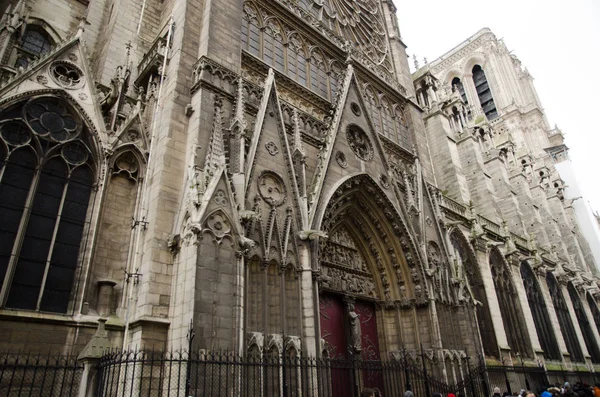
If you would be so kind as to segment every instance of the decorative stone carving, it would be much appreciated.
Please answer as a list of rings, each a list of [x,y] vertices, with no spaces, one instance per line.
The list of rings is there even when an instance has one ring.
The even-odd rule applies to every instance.
[[[277,173],[270,171],[263,171],[257,180],[259,192],[264,201],[273,206],[280,206],[286,200],[286,191],[283,179]]]
[[[210,230],[215,237],[218,242],[222,241],[224,237],[230,234],[232,226],[228,218],[221,211],[217,211],[208,216],[205,223],[206,227]]]
[[[36,78],[36,81],[41,84],[46,85],[48,82],[48,80],[46,76],[42,75],[38,75]]]
[[[337,151],[335,157],[336,161],[340,167],[345,169],[346,168],[348,167],[348,164],[345,156],[343,152],[339,151]]]
[[[69,53],[68,55],[68,59],[73,62],[77,62],[78,58],[76,54],[74,53]]]
[[[273,350],[274,348],[280,354],[283,350],[283,339],[281,334],[268,334],[267,336],[266,347],[266,351],[268,352]]]
[[[346,133],[347,137],[350,147],[357,156],[364,161],[368,161],[372,160],[373,156],[373,148],[371,143],[365,132],[359,127],[357,125],[351,124],[347,129]]]
[[[383,188],[389,189],[390,185],[390,179],[387,175],[381,174],[379,178],[379,180]]]
[[[265,146],[270,155],[274,156],[279,153],[279,149],[276,144],[272,141],[269,142],[265,144]]]
[[[250,350],[252,346],[256,346],[259,350],[262,353],[264,346],[264,334],[260,332],[249,332],[247,336],[247,344],[248,350]]]
[[[221,189],[219,189],[215,194],[213,198],[214,203],[220,206],[225,206],[228,202],[225,191]]]
[[[85,81],[83,77],[84,75],[80,68],[70,62],[62,61],[55,61],[51,63],[49,68],[51,77],[57,84],[66,89],[76,89],[80,88],[84,85]]]

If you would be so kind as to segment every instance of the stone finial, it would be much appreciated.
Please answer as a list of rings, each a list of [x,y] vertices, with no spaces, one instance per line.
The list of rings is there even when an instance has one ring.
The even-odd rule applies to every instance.
[[[92,338],[84,348],[78,356],[78,360],[89,359],[96,359],[100,358],[108,351],[112,348],[111,344],[106,331],[105,326],[107,319],[105,318],[98,318],[98,326],[95,333]]]
[[[414,64],[415,68],[415,70],[418,70],[420,67],[416,54],[414,54],[413,57]]]

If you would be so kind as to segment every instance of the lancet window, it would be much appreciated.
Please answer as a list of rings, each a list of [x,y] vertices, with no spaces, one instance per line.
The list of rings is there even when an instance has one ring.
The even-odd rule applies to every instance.
[[[485,291],[482,277],[476,262],[470,253],[468,244],[458,231],[451,234],[450,238],[454,251],[454,255],[456,263],[455,266],[466,274],[470,289],[474,299],[481,303],[477,305],[477,318],[483,345],[484,352],[487,356],[494,357],[499,357],[498,347],[494,331],[493,324]]]
[[[516,289],[512,281],[510,268],[506,264],[501,254],[496,250],[492,250],[490,254],[490,265],[496,293],[500,308],[502,319],[507,336],[508,342],[513,352],[518,353],[523,357],[531,357],[532,353],[526,334],[525,320],[522,314]]]
[[[393,104],[384,96],[377,95],[371,87],[367,86],[365,90],[365,102],[375,129],[379,133],[408,150],[412,150],[412,141],[405,116],[403,111],[403,107],[399,104]]]
[[[596,325],[599,333],[600,331],[600,311],[593,297],[589,294],[587,294],[587,300],[591,310],[592,316]]]
[[[455,77],[451,82],[453,91],[455,89],[456,89],[460,95],[464,103],[468,103],[468,102],[465,90],[461,80],[457,77]]]
[[[538,281],[530,267],[527,263],[523,262],[521,265],[520,271],[528,301],[529,306],[532,313],[535,326],[540,343],[543,350],[545,358],[552,360],[561,360],[561,355],[552,327],[547,309],[545,300],[542,294]]]
[[[593,363],[600,363],[600,350],[587,316],[581,300],[577,291],[572,283],[569,283],[568,288],[567,288],[572,302],[579,325],[583,335],[584,341]]]
[[[23,35],[17,48],[17,55],[15,65],[15,67],[21,67],[26,68],[29,63],[32,59],[40,57],[50,51],[53,41],[44,29],[35,25],[29,25]]]
[[[93,158],[87,130],[77,112],[64,101],[51,97],[38,97],[10,106],[0,114],[0,211],[2,218],[0,225],[0,259],[1,305],[9,308],[66,313],[76,279],[90,200],[93,196],[94,174]]]
[[[272,16],[266,16],[260,11],[249,3],[244,5],[244,16],[242,26],[242,48],[249,53],[262,60],[269,66],[282,73],[326,99],[331,100],[337,88],[337,81],[341,68],[332,66],[333,62],[320,51],[309,43],[299,34],[295,32]]]
[[[548,273],[546,277],[546,280],[553,303],[558,319],[561,331],[568,351],[571,356],[571,360],[577,362],[583,362],[584,360],[583,354],[577,338],[567,305],[558,282],[552,274]]]
[[[472,70],[473,76],[473,81],[475,85],[476,91],[482,108],[488,120],[492,120],[498,117],[497,110],[495,104],[485,73],[480,65],[475,65]]]

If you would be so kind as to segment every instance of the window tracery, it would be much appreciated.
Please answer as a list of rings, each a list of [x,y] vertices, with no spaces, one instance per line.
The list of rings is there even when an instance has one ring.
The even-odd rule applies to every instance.
[[[494,331],[492,319],[482,277],[477,264],[470,254],[468,244],[465,239],[461,236],[459,231],[455,231],[450,235],[450,239],[454,252],[454,257],[457,262],[456,265],[458,269],[457,274],[463,272],[466,276],[468,284],[474,299],[481,304],[476,304],[477,318],[485,355],[492,357],[499,357],[498,347]]]
[[[53,41],[42,27],[35,25],[29,25],[25,31],[21,39],[20,44],[16,47],[17,51],[17,55],[15,63],[15,67],[21,67],[26,68],[27,66],[33,59],[41,57],[50,51],[53,44]]]
[[[533,317],[534,323],[545,358],[553,360],[561,360],[561,354],[551,324],[545,301],[534,273],[526,262],[522,262],[520,271],[528,301]]]
[[[590,355],[593,363],[600,363],[600,349],[590,325],[589,320],[585,311],[583,304],[575,287],[572,283],[569,283],[568,290],[575,312],[588,352]]]
[[[3,157],[0,167],[0,212],[4,215],[0,227],[0,280],[4,288],[0,291],[5,307],[21,309],[65,313],[69,303],[78,265],[79,253],[94,183],[93,158],[86,130],[79,115],[69,106],[58,98],[40,97],[21,102],[6,109],[0,116],[0,153]],[[7,276],[10,283],[4,283]]]
[[[532,352],[523,325],[525,321],[521,311],[516,289],[512,281],[511,270],[506,264],[501,254],[496,249],[491,251],[489,262],[500,309],[503,323],[506,331],[508,342],[513,352],[519,354],[523,357],[532,357]]]
[[[323,97],[330,100],[334,97],[338,84],[337,80],[342,71],[338,65],[334,65],[331,59],[324,54],[319,48],[308,43],[305,38],[275,17],[258,10],[251,2],[246,2],[244,6],[244,14],[242,26],[242,48],[249,53],[261,59],[269,66],[285,74],[298,83],[308,88]]]
[[[574,327],[572,323],[568,307],[565,300],[560,287],[555,277],[551,273],[547,273],[546,280],[553,303],[558,319],[560,328],[568,351],[571,356],[571,360],[577,362],[583,362],[584,360],[583,354],[576,335]]]

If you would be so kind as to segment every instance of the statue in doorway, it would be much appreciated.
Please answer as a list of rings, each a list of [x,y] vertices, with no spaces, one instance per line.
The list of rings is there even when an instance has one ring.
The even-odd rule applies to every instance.
[[[361,343],[361,328],[359,316],[355,311],[355,307],[353,302],[349,302],[347,307],[350,324],[351,343],[350,345],[352,353],[358,354],[362,351]]]

